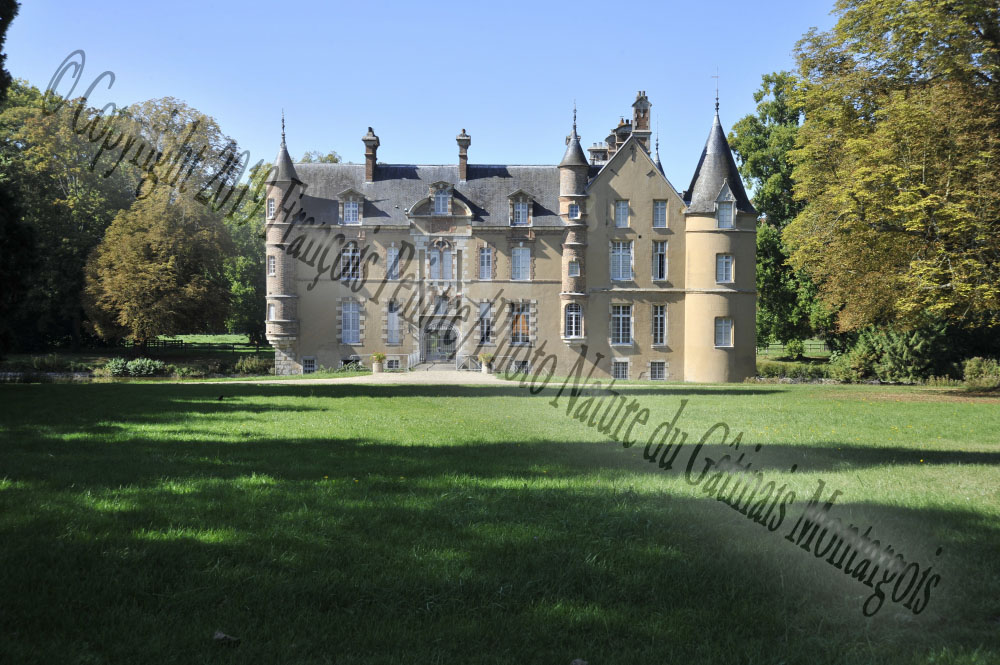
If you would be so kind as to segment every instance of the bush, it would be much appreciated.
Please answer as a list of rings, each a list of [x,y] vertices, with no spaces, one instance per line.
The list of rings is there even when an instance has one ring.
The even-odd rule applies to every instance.
[[[386,358],[386,354],[383,352],[376,352],[371,354],[371,359],[373,363],[380,363],[384,362]]]
[[[111,377],[119,377],[128,375],[127,364],[129,363],[123,358],[113,358],[104,365],[104,369]]]
[[[862,333],[847,353],[833,353],[830,360],[830,376],[840,381],[857,382],[876,379],[888,383],[919,383],[933,375],[944,376],[953,369],[945,364],[939,351],[944,345],[944,326],[930,326],[910,331],[901,331],[889,329],[868,329]]]
[[[798,360],[803,357],[805,349],[804,343],[802,340],[794,339],[788,342],[785,346],[786,354],[791,360]]]
[[[343,364],[339,369],[333,371],[338,372],[354,372],[367,371],[367,368],[358,362],[352,362]]]
[[[126,363],[126,370],[129,376],[136,377],[150,377],[165,374],[166,366],[162,361],[145,358],[137,358]]]
[[[769,361],[757,361],[757,375],[764,378],[783,378],[803,380],[812,380],[828,378],[829,374],[825,365],[804,363]]]
[[[255,355],[246,355],[239,359],[235,365],[235,371],[242,375],[260,375],[273,374],[274,368],[274,363],[273,359]]]
[[[968,386],[974,388],[985,388],[990,389],[1000,387],[1000,362],[996,359],[978,357],[974,357],[965,361],[963,365],[963,378]]]

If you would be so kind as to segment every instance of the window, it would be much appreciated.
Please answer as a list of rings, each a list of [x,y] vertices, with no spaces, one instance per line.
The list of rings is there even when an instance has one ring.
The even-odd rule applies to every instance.
[[[511,280],[524,281],[530,279],[530,248],[524,247],[516,247],[512,249],[511,258]]]
[[[360,224],[360,205],[358,201],[346,201],[344,204],[344,224],[352,225],[356,225]]]
[[[612,366],[612,375],[614,379],[625,380],[629,378],[629,361],[613,361]]]
[[[450,197],[449,192],[445,189],[439,189],[434,196],[434,215],[444,215],[448,214],[449,202]]]
[[[428,250],[429,278],[432,280],[447,280],[452,279],[452,257],[450,249],[432,249]]]
[[[583,313],[581,304],[572,303],[566,306],[565,311],[565,319],[564,336],[567,338],[577,338],[583,336]]]
[[[733,228],[733,202],[718,202],[717,221],[717,228]]]
[[[276,314],[276,305],[272,303],[267,305],[267,321],[274,321],[277,319]]]
[[[615,202],[614,212],[615,226],[617,228],[624,228],[628,227],[629,203],[627,200],[619,200]]]
[[[617,345],[630,345],[632,342],[632,309],[631,305],[613,305],[612,310],[611,343]]]
[[[511,305],[512,311],[512,320],[511,343],[515,345],[526,345],[530,343],[530,314],[529,305],[525,303],[514,303]]]
[[[487,247],[483,247],[479,249],[479,279],[482,280],[487,281],[492,279],[492,249]]]
[[[719,317],[715,319],[715,347],[732,347],[732,337],[733,321],[731,318]]]
[[[481,302],[479,305],[479,329],[480,333],[479,344],[488,344],[492,342],[492,306],[490,302]]]
[[[387,308],[387,344],[401,344],[401,336],[399,312],[399,304],[395,301],[389,301]]]
[[[571,203],[568,207],[568,215],[570,219],[580,219],[580,206],[575,203]]]
[[[580,265],[578,260],[570,260],[568,266],[568,276],[572,277],[576,277],[580,276]]]
[[[393,359],[386,359],[386,369],[391,370],[396,370],[400,369],[400,360],[397,358]]]
[[[511,361],[510,368],[511,372],[515,374],[527,374],[530,370],[529,361],[525,360],[515,360]]]
[[[666,342],[666,306],[662,304],[657,304],[652,306],[652,345],[664,345]]]
[[[447,316],[449,309],[449,298],[446,296],[439,296],[436,300],[434,314],[437,316]]]
[[[667,228],[667,205],[666,201],[658,200],[653,202],[653,228]]]
[[[513,205],[513,215],[511,221],[512,226],[529,226],[529,202],[515,202]]]
[[[611,279],[620,281],[632,279],[632,241],[615,241],[611,243]]]
[[[271,219],[275,218],[276,208],[276,202],[274,198],[267,198],[267,217]]]
[[[666,379],[666,367],[664,361],[652,361],[650,364],[650,380],[658,381],[662,381]]]
[[[653,241],[653,252],[652,257],[653,261],[652,268],[652,279],[662,281],[667,279],[667,241]]]
[[[361,253],[356,243],[353,242],[346,245],[342,251],[341,258],[341,281],[348,282],[361,279]]]
[[[717,254],[716,271],[716,281],[719,283],[728,283],[733,281],[733,256],[729,254]]]
[[[399,248],[392,246],[387,249],[386,258],[386,279],[391,280],[399,280]]]
[[[267,258],[267,272],[268,276],[276,276],[276,257],[270,254]]]
[[[360,303],[353,301],[342,302],[342,343],[347,344],[360,344]]]
[[[303,374],[308,374],[316,372],[316,362],[315,358],[303,358],[302,361]]]

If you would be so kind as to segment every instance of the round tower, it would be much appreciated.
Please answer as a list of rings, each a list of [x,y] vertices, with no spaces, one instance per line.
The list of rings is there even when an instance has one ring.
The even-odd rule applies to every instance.
[[[297,261],[286,253],[287,245],[292,236],[293,226],[298,215],[298,198],[301,193],[302,182],[298,178],[286,147],[284,121],[282,116],[282,132],[281,143],[272,174],[266,189],[265,222],[266,257],[265,263],[266,277],[266,337],[275,350],[275,374],[281,375],[302,373],[302,368],[297,359],[298,326],[295,278]]]
[[[738,382],[755,374],[756,336],[755,239],[757,214],[746,194],[720,122],[717,107],[710,133],[689,188],[685,193],[685,285],[684,334],[684,380],[694,382]]]
[[[567,139],[567,147],[563,158],[558,166],[560,181],[559,201],[560,213],[565,225],[562,258],[562,294],[564,298],[574,299],[586,296],[586,273],[584,263],[585,250],[587,243],[587,231],[585,202],[587,197],[585,192],[588,181],[589,165],[582,148],[576,127],[576,111],[574,107],[572,134]]]

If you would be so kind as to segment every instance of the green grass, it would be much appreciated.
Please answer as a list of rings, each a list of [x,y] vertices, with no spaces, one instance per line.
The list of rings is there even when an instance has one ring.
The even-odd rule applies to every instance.
[[[682,474],[659,470],[642,460],[642,445],[626,449],[549,405],[552,394],[530,395],[515,383],[466,387],[349,385],[194,385],[192,384],[0,385],[0,663],[566,663],[580,657],[595,665],[661,663],[996,663],[1000,658],[1000,399],[932,389],[810,385],[626,386],[622,392],[651,410],[650,424],[671,418],[682,398],[690,400],[678,424],[695,439],[719,420],[744,433],[741,448],[765,474],[798,493],[785,524],[773,534],[688,484]],[[870,620],[860,610],[871,590],[783,538],[819,480],[842,492],[831,513],[866,527],[896,550],[943,575],[927,609],[918,616],[890,601]],[[212,642],[216,629],[242,639],[234,648]]]

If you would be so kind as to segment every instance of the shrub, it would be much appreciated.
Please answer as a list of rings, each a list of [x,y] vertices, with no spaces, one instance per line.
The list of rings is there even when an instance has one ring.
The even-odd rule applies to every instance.
[[[386,354],[383,352],[376,352],[371,354],[371,358],[373,363],[380,363],[384,362],[386,358]]]
[[[830,362],[830,376],[838,380],[852,382],[875,379],[889,383],[918,383],[933,375],[943,375],[951,369],[944,365],[939,351],[944,341],[944,326],[931,326],[909,331],[901,331],[890,329],[868,329],[861,334],[848,352],[832,354]]]
[[[803,357],[805,348],[803,340],[793,339],[788,342],[785,346],[786,354],[791,360],[798,360]]]
[[[123,358],[112,358],[104,365],[104,369],[111,377],[119,377],[128,375],[127,364],[129,363]]]
[[[978,357],[974,357],[965,361],[963,365],[963,378],[968,386],[974,388],[985,388],[990,389],[1000,387],[1000,362],[996,359]]]
[[[67,362],[60,359],[57,354],[54,353],[43,356],[32,356],[31,361],[32,369],[42,372],[56,372],[65,371]]]
[[[235,371],[243,375],[259,375],[272,374],[274,369],[274,363],[273,359],[255,355],[246,355],[239,359],[235,365]]]
[[[350,363],[345,363],[338,369],[333,371],[338,372],[354,372],[365,371],[368,369],[358,362],[348,362]]]
[[[494,356],[492,353],[485,352],[478,354],[478,358],[481,363],[485,365],[488,365],[492,363]]]
[[[770,361],[757,361],[757,375],[764,378],[783,378],[803,380],[813,380],[825,378],[829,376],[826,366],[817,364]]]
[[[136,377],[149,377],[164,374],[166,369],[165,365],[162,361],[145,358],[137,358],[126,363],[126,370],[129,376]]]

